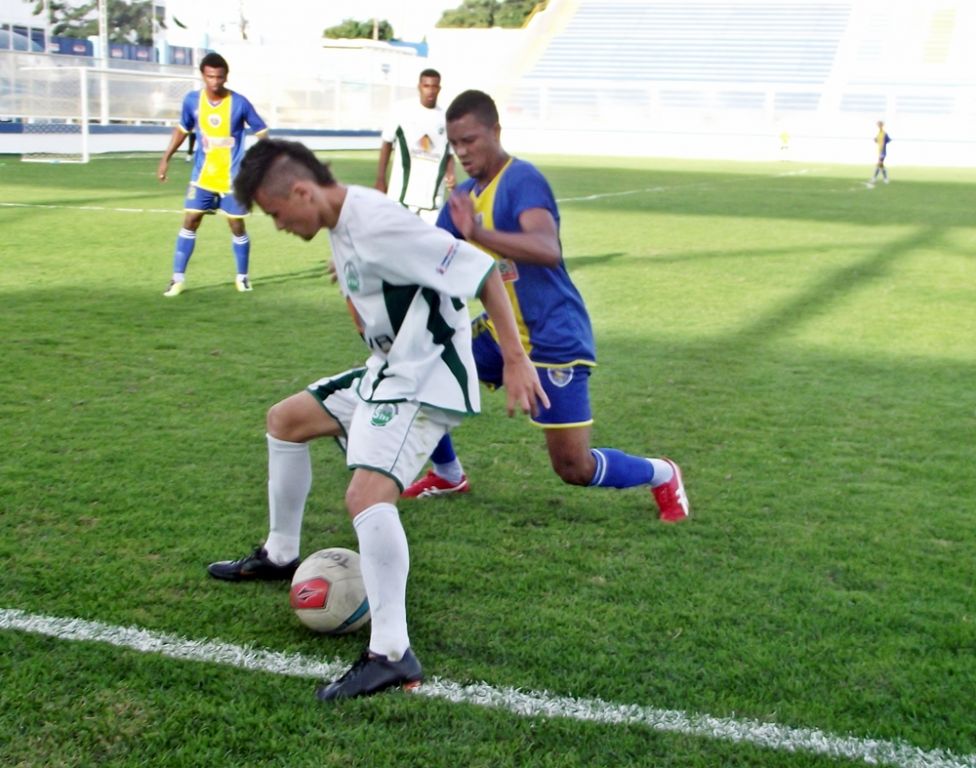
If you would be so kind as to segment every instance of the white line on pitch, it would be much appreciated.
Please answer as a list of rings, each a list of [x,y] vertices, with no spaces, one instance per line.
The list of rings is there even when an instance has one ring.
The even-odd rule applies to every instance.
[[[69,205],[34,204],[28,203],[0,202],[0,207],[17,208],[34,208],[56,210],[108,211],[106,212],[137,213],[141,214],[148,213],[176,214],[181,212],[174,209],[165,209],[121,208],[115,208],[99,206]]]
[[[416,695],[504,710],[518,716],[557,718],[606,724],[640,725],[658,731],[753,745],[774,750],[793,752],[799,751],[902,768],[976,768],[976,754],[958,756],[944,750],[925,750],[902,742],[839,736],[814,729],[789,727],[773,723],[715,717],[627,704],[616,704],[598,699],[579,699],[491,686],[486,683],[464,685],[432,677],[419,688]],[[17,609],[0,609],[0,630],[16,630],[68,640],[100,642],[123,648],[184,660],[223,664],[245,669],[289,676],[332,679],[343,673],[349,664],[340,660],[322,661],[297,654],[271,651],[211,641],[196,641],[177,636],[129,627],[120,627],[91,621],[31,614]]]
[[[602,193],[573,197],[557,198],[557,203],[574,202],[584,202],[616,197],[628,196],[649,193],[659,193],[680,190],[710,188],[725,183],[713,180],[701,182],[668,186],[659,186]],[[771,178],[779,178],[805,175],[809,173],[809,169],[799,169],[770,175]],[[727,183],[734,183],[733,180]]]
[[[772,175],[776,178],[789,177],[800,175],[806,175],[810,171],[807,169],[799,169],[796,170],[779,173]]]
[[[618,191],[619,192],[600,193],[577,197],[557,198],[558,203],[570,202],[589,201],[607,198],[625,196],[646,193],[659,193],[667,190],[667,187],[655,187]]]

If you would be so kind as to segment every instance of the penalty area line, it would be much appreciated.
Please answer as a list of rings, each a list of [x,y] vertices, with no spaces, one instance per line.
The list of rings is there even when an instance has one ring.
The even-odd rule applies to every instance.
[[[465,685],[434,677],[426,681],[413,695],[503,710],[521,717],[555,718],[612,725],[638,725],[656,731],[752,745],[776,751],[803,752],[901,768],[976,768],[976,754],[958,756],[944,750],[925,750],[903,742],[840,736],[814,729],[793,727],[744,719],[722,718],[630,704],[617,704],[597,699],[582,699],[507,688],[497,688],[485,683]],[[47,636],[62,640],[96,642],[145,653],[153,653],[180,660],[222,664],[242,669],[295,677],[333,679],[341,675],[349,665],[341,660],[324,661],[299,654],[260,649],[207,640],[197,640],[131,627],[120,627],[92,621],[32,614],[16,609],[0,608],[0,630],[12,630]]]

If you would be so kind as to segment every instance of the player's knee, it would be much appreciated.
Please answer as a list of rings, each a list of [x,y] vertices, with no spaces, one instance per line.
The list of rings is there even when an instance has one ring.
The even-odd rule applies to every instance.
[[[362,493],[354,483],[350,483],[346,490],[344,501],[350,518],[355,518],[357,514],[365,508],[365,501]]]
[[[266,427],[267,433],[279,440],[290,441],[297,441],[294,434],[295,420],[290,411],[287,400],[283,400],[273,405],[268,411],[266,417]]]
[[[585,462],[574,457],[554,456],[551,460],[552,467],[561,480],[568,484],[582,486],[588,485],[593,477],[593,469],[592,462]]]

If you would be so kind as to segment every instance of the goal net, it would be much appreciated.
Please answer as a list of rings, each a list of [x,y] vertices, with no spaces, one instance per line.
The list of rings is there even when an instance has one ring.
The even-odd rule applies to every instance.
[[[92,154],[98,151],[111,151],[111,142],[102,141],[96,149],[92,140],[93,134],[109,134],[113,125],[151,125],[170,124],[179,117],[182,100],[187,91],[197,86],[198,78],[188,75],[88,67],[31,67],[22,69],[20,96],[24,146],[21,160],[39,162],[88,162]]]

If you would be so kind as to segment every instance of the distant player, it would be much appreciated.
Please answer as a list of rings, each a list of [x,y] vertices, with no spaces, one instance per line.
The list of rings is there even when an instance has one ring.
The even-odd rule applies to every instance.
[[[886,157],[887,146],[891,139],[885,130],[883,121],[877,121],[878,131],[875,138],[875,142],[877,147],[878,158],[874,173],[869,185],[873,186],[878,177],[879,173],[883,175],[883,180],[885,184],[889,183],[888,173],[884,164]]]
[[[679,467],[671,459],[634,456],[612,448],[590,448],[592,417],[588,388],[590,373],[596,362],[591,324],[584,302],[566,270],[559,232],[559,211],[551,189],[543,175],[530,163],[510,156],[500,144],[501,129],[496,105],[488,94],[472,90],[459,94],[446,111],[448,136],[454,152],[469,178],[461,183],[439,216],[437,225],[477,246],[496,258],[519,324],[523,346],[537,368],[551,405],[532,419],[542,429],[553,469],[563,481],[572,485],[615,488],[648,487],[664,522],[678,522],[688,517],[689,507]],[[433,469],[403,492],[405,497],[425,497],[468,491],[469,484],[447,434],[432,454]],[[473,347],[480,380],[498,387],[503,358],[491,320],[483,316],[475,319]]]
[[[232,191],[232,183],[244,153],[245,132],[248,126],[262,139],[268,132],[267,126],[246,97],[225,87],[229,69],[226,59],[216,53],[208,53],[201,61],[200,66],[204,87],[188,94],[184,98],[180,123],[174,128],[170,142],[158,166],[157,174],[160,181],[166,181],[169,162],[188,135],[196,134],[197,142],[190,182],[184,205],[184,220],[176,241],[171,282],[163,295],[170,298],[180,295],[185,287],[185,273],[195,245],[196,234],[205,214],[220,211],[226,216],[232,235],[232,246],[237,268],[235,287],[242,292],[251,291],[249,268],[250,242],[244,222],[247,210],[238,203]]]
[[[449,195],[455,184],[452,156],[446,134],[444,111],[437,106],[441,77],[435,69],[426,69],[421,72],[418,85],[419,99],[412,99],[397,104],[389,123],[383,131],[375,187],[431,223],[436,221],[437,211],[443,203],[445,194]],[[392,171],[388,169],[393,158]]]

